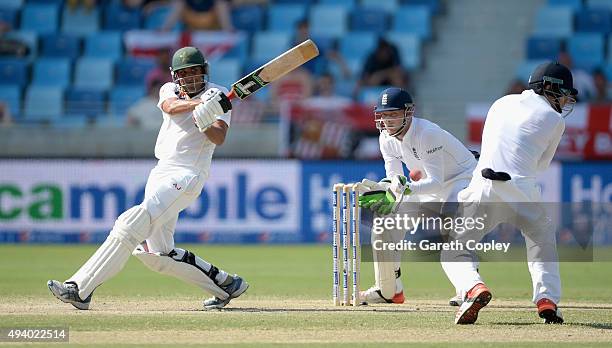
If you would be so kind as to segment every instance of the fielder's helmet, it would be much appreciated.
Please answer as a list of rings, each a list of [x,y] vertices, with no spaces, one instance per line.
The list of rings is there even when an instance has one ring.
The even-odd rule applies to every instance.
[[[529,79],[528,86],[537,88],[541,85],[547,82],[558,86],[561,92],[567,95],[577,95],[578,91],[573,86],[573,79],[571,71],[565,66],[557,62],[547,62],[538,66],[531,75]]]
[[[391,87],[393,88],[388,88],[383,91],[378,99],[377,104],[374,110],[376,113],[388,111],[392,111],[405,109],[409,107],[413,104],[413,100],[411,95],[406,91],[400,88]]]

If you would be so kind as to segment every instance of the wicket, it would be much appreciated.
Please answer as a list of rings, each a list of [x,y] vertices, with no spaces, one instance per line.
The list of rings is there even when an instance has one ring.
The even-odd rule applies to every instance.
[[[332,204],[333,206],[332,246],[333,270],[333,302],[336,307],[342,305],[347,306],[351,305],[356,306],[360,305],[359,292],[359,280],[361,259],[360,246],[360,232],[361,214],[358,202],[359,195],[358,188],[358,184],[348,184],[338,183],[333,186]],[[340,301],[340,271],[342,271],[342,280],[343,296]],[[340,240],[342,244],[342,269],[340,269]],[[349,280],[352,274],[352,289],[349,285]],[[352,264],[349,261],[351,258]]]

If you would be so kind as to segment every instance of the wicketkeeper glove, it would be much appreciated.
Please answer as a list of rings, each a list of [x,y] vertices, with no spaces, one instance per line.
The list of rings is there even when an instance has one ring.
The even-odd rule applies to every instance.
[[[391,178],[391,183],[387,190],[376,190],[367,192],[359,196],[359,206],[371,210],[379,215],[387,215],[395,211],[396,207],[403,199],[403,197],[411,193],[406,176],[398,176],[392,179]]]

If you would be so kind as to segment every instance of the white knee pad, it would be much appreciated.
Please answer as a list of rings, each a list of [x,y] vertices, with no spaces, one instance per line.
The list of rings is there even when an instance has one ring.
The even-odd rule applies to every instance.
[[[130,251],[132,250],[149,236],[151,232],[151,221],[150,214],[142,207],[138,205],[127,210],[118,217],[113,228],[109,236],[112,236],[122,241],[125,241],[135,246]]]
[[[140,245],[131,253],[142,261],[145,266],[152,270],[162,274],[173,276],[184,281],[195,285],[219,298],[225,299],[229,296],[220,286],[219,278],[224,279],[228,277],[227,273],[208,263],[187,250],[176,248],[168,254],[154,253],[148,252]]]

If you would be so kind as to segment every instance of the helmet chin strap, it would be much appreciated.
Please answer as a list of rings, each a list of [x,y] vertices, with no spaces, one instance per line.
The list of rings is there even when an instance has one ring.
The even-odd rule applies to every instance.
[[[404,111],[404,115],[402,123],[398,130],[393,133],[394,134],[389,134],[390,136],[395,137],[399,136],[403,131],[405,128],[407,124],[407,121],[409,116],[407,115],[409,108],[406,108]],[[411,115],[410,117],[412,117]]]

